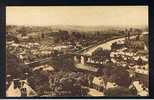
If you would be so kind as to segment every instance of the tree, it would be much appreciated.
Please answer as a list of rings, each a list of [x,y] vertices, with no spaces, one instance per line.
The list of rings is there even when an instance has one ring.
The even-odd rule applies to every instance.
[[[82,88],[81,85],[82,87],[82,79],[79,73],[71,72],[65,72],[61,71],[57,73],[49,79],[50,88],[52,88],[52,92],[54,92],[51,94],[56,94],[56,96],[85,96],[87,94],[87,90]]]
[[[101,61],[110,60],[110,50],[99,48],[97,48],[92,54],[93,59],[97,61]]]
[[[6,70],[6,74],[8,74],[12,76],[12,78],[23,78],[24,77],[23,73],[28,72],[30,71],[29,67],[23,64],[20,64],[18,58],[14,55],[9,53],[9,52],[5,53],[8,55],[6,55],[7,59]]]
[[[61,41],[65,41],[69,39],[69,36],[68,31],[64,31],[60,30],[59,33],[60,31],[60,39]]]
[[[121,87],[117,87],[115,88],[111,88],[107,90],[104,92],[105,96],[133,96],[133,93],[127,88]]]
[[[75,70],[73,58],[72,60],[70,57],[63,55],[65,56],[56,56],[51,60],[51,64],[56,67],[54,68],[57,70],[70,70],[74,71]]]
[[[23,35],[21,36],[26,36],[28,32],[29,33],[30,32],[28,28],[29,27],[22,26],[24,27],[20,27],[17,31],[19,31],[17,32]]]
[[[131,78],[129,76],[129,72],[124,69],[124,68],[119,66],[115,66],[115,68],[111,70],[112,75],[110,76],[113,78],[111,78],[114,82],[120,86],[127,87],[129,87],[131,83]]]
[[[49,75],[46,75],[43,73],[39,71],[38,72],[34,72],[30,73],[30,74],[28,78],[28,82],[31,87],[33,87],[33,88],[37,93],[37,94],[41,96],[42,95],[44,95],[45,91],[48,91],[49,90],[49,86],[48,79],[49,81],[48,76]]]

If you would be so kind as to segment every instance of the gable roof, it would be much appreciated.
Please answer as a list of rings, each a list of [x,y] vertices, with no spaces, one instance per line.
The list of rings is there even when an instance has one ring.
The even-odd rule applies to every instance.
[[[9,97],[21,97],[22,95],[21,89],[25,88],[26,90],[27,96],[37,96],[37,94],[28,84],[27,80],[20,80],[19,82],[23,83],[23,85],[21,85],[21,87],[14,88],[14,84],[15,85],[13,81],[12,80],[11,84],[6,92],[6,95]]]

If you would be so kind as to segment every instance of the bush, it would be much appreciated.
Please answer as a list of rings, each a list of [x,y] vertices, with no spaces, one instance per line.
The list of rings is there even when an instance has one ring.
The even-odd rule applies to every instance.
[[[133,92],[132,94],[131,91],[127,88],[121,87],[117,87],[115,88],[111,88],[107,90],[104,92],[105,96],[133,96]]]

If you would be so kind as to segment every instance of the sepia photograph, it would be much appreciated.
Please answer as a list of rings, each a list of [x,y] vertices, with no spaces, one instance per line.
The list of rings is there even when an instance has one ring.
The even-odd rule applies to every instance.
[[[145,97],[149,96],[149,41],[148,10],[148,6],[6,6],[6,83],[6,97]]]

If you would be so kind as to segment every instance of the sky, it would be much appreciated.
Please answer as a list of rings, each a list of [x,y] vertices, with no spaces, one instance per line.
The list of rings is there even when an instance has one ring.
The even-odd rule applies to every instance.
[[[10,6],[6,7],[6,24],[9,25],[32,25],[39,26],[58,25],[84,25],[82,26],[91,25],[148,25],[148,6]]]

